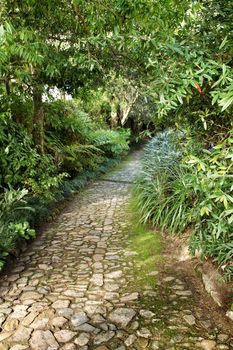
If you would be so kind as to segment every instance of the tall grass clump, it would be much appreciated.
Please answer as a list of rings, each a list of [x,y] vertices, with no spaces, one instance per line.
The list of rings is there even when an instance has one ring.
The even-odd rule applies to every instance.
[[[209,150],[195,146],[195,154],[190,154],[190,143],[184,134],[170,130],[159,134],[149,142],[145,149],[142,171],[135,185],[138,209],[143,223],[149,222],[172,233],[181,233],[189,229],[192,233],[190,240],[190,249],[193,253],[198,249],[204,258],[210,257],[226,274],[230,280],[233,274],[233,232],[232,228],[233,220],[233,187],[232,183],[233,175],[233,132],[231,131],[223,141]]]
[[[149,221],[163,228],[168,228],[172,232],[183,231],[187,225],[189,220],[188,209],[190,205],[190,200],[187,196],[187,192],[191,191],[189,184],[186,180],[186,169],[180,167],[180,162],[182,158],[182,151],[178,141],[181,142],[184,135],[180,133],[176,135],[174,131],[170,130],[159,134],[149,142],[149,144],[145,147],[145,151],[142,170],[135,187],[135,191],[138,198],[138,205],[141,216],[141,220],[144,224]],[[181,177],[184,180],[180,181]]]

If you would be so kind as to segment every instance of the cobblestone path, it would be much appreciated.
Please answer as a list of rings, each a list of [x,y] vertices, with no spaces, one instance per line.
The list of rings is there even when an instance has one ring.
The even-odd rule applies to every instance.
[[[165,350],[186,349],[231,349],[229,335],[221,333],[212,322],[209,315],[204,315],[192,298],[192,292],[184,282],[171,275],[164,276],[155,289],[145,285],[139,288],[134,281],[133,267],[134,263],[134,252],[130,250],[129,241],[130,227],[126,217],[129,187],[140,165],[138,153],[130,162],[110,177],[97,181],[76,197],[56,221],[37,238],[20,258],[15,268],[6,276],[1,279],[0,288],[0,350],[37,350],[56,349],[71,350],[75,349],[88,350],[161,349]]]

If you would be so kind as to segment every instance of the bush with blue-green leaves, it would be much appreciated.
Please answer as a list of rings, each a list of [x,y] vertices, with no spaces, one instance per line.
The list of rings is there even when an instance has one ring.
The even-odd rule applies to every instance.
[[[142,222],[149,222],[156,226],[175,234],[181,234],[189,229],[192,233],[190,240],[190,252],[200,251],[203,258],[211,258],[224,272],[228,279],[232,279],[233,273],[233,181],[233,131],[229,132],[227,137],[210,149],[205,149],[200,146],[196,148],[194,154],[189,153],[192,149],[184,132],[178,132],[170,130],[159,134],[149,142],[145,149],[142,170],[134,189],[138,199],[138,205]]]

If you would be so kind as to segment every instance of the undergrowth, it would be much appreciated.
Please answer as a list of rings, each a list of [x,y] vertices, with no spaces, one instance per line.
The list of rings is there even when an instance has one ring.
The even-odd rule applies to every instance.
[[[14,255],[18,252],[19,248],[25,241],[35,237],[35,229],[41,224],[58,213],[59,204],[74,193],[84,187],[88,181],[105,172],[112,166],[118,164],[122,157],[127,154],[129,147],[129,138],[130,134],[128,130],[108,130],[106,126],[101,128],[84,112],[80,110],[74,102],[56,101],[45,104],[45,125],[44,134],[45,138],[44,153],[35,144],[26,125],[19,125],[8,115],[0,115],[0,270],[4,265],[6,258],[10,255]]]
[[[232,229],[233,217],[233,188],[232,184],[233,172],[232,160],[233,132],[229,133],[227,137],[211,149],[204,149],[200,146],[190,147],[189,138],[182,132],[169,130],[159,134],[149,142],[145,149],[142,171],[134,188],[134,192],[138,199],[137,205],[142,223],[150,223],[172,233],[181,234],[190,228],[192,232],[190,242],[190,251],[194,253],[197,249],[201,252],[202,258],[211,258],[224,272],[229,281],[233,275],[233,233]]]

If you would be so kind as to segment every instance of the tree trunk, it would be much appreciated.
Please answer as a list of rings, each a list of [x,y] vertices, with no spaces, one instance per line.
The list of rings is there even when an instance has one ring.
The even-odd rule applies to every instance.
[[[6,93],[8,95],[6,96],[10,96],[11,92],[10,85],[10,80],[7,78],[5,82]]]
[[[33,132],[32,132],[34,143],[38,146],[40,153],[44,153],[44,114],[42,100],[42,94],[43,90],[42,88],[34,87],[33,90],[33,105],[34,109],[33,122]]]
[[[119,105],[118,100],[114,97],[112,97],[111,102],[111,128],[113,129],[117,127],[118,125],[118,109]]]
[[[133,95],[130,101],[129,100],[127,108],[122,110],[122,115],[121,124],[123,127],[126,122],[128,118],[130,112],[139,95],[139,93],[137,90],[134,96]]]

